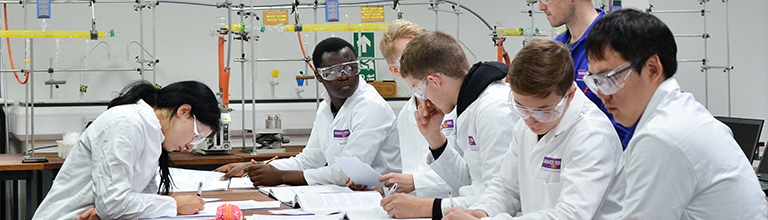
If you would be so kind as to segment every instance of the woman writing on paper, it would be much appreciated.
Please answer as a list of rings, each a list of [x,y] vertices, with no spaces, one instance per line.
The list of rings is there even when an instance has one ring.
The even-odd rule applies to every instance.
[[[160,89],[155,88],[152,84],[144,81],[131,84],[124,89],[119,96],[110,102],[107,109],[86,129],[64,163],[49,192],[32,219],[99,219],[135,219],[152,217],[171,216],[196,213],[203,209],[204,201],[196,195],[183,196],[169,196],[171,186],[168,151],[190,150],[219,128],[220,114],[216,99],[212,91],[204,84],[194,81],[177,82]],[[155,180],[159,168],[160,180],[159,187]]]

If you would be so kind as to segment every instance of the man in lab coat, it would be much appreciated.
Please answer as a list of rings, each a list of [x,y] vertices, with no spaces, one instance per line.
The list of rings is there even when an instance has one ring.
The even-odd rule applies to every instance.
[[[308,143],[301,153],[294,157],[275,160],[268,164],[256,162],[236,163],[223,166],[216,170],[227,173],[221,179],[248,174],[254,186],[271,186],[283,184],[300,185],[330,184],[344,186],[344,180],[346,176],[335,162],[335,157],[355,157],[368,164],[380,173],[400,172],[402,166],[399,152],[397,131],[394,112],[388,104],[373,87],[360,78],[357,57],[353,46],[341,38],[332,37],[319,42],[313,53],[313,62],[317,69],[315,76],[318,81],[322,83],[326,90],[322,95],[324,99],[319,106]]]
[[[630,9],[611,12],[596,22],[586,41],[587,55],[589,59],[589,73],[584,79],[587,84],[604,102],[606,107],[622,125],[629,127],[629,135],[633,135],[625,152],[627,187],[623,213],[624,219],[768,219],[768,206],[753,169],[734,139],[728,127],[718,121],[689,93],[683,93],[674,76],[677,69],[677,49],[673,34],[664,23],[653,15]]]
[[[613,117],[606,109],[602,101],[595,95],[593,91],[589,90],[583,80],[584,75],[588,72],[588,61],[585,52],[585,45],[584,41],[589,33],[591,28],[595,21],[599,20],[605,13],[602,9],[594,7],[592,0],[543,0],[539,2],[539,10],[545,13],[548,21],[552,27],[566,26],[566,31],[555,37],[555,40],[564,43],[570,50],[575,68],[574,69],[575,81],[582,92],[602,110],[609,118],[613,124],[616,131],[622,141],[622,144],[625,148],[630,138],[625,138],[627,128],[616,122]]]
[[[396,218],[424,217],[441,218],[443,211],[454,205],[465,209],[477,200],[491,179],[498,173],[503,156],[508,151],[514,124],[519,120],[519,116],[512,112],[506,104],[510,89],[508,84],[499,81],[506,76],[508,66],[497,62],[479,62],[470,67],[461,47],[455,39],[449,35],[438,31],[428,31],[417,36],[408,43],[401,59],[401,72],[412,90],[414,96],[424,101],[414,114],[419,130],[428,142],[430,150],[429,161],[430,167],[444,179],[448,184],[461,186],[453,199],[423,198],[400,193],[384,198],[381,203],[384,210]],[[458,149],[447,147],[449,141],[440,130],[445,113],[453,111],[455,107],[457,112],[456,129]]]
[[[456,194],[459,185],[455,189],[439,176],[427,163],[427,157],[429,153],[428,142],[419,131],[413,114],[416,110],[416,106],[423,101],[412,96],[403,107],[398,115],[397,124],[399,136],[400,150],[403,166],[403,173],[391,173],[383,175],[380,180],[385,182],[390,187],[395,183],[399,184],[396,192],[410,193],[422,197],[448,197],[450,193]],[[400,58],[408,42],[417,35],[427,30],[413,23],[403,20],[395,20],[382,36],[379,42],[381,52],[389,65],[389,69],[396,77],[402,77],[400,70]],[[449,147],[455,147],[455,110],[444,116],[441,130],[449,141]]]
[[[518,122],[512,135],[513,141],[503,163],[498,177],[494,178],[479,200],[466,211],[455,208],[449,210],[444,219],[452,220],[490,218],[495,219],[512,219],[519,211],[523,215],[518,219],[597,219],[614,220],[620,217],[626,184],[623,172],[622,147],[610,121],[578,88],[573,81],[573,65],[568,49],[561,42],[538,39],[531,42],[519,51],[511,64],[508,78],[512,91],[508,105],[522,116],[523,120]]]

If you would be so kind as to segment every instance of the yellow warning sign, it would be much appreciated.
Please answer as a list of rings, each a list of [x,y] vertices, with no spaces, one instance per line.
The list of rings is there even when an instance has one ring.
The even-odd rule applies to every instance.
[[[288,18],[288,12],[287,8],[282,10],[267,10],[263,11],[263,17],[264,19],[263,24],[266,25],[276,25],[281,24],[286,25],[289,23]]]
[[[361,17],[362,17],[361,21],[364,22],[383,22],[385,21],[384,8],[383,6],[362,6],[361,9]]]

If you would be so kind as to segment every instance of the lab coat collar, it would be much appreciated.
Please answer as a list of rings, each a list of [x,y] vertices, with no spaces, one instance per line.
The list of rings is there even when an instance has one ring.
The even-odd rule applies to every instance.
[[[566,109],[559,123],[549,132],[543,138],[550,138],[546,136],[552,136],[551,138],[557,137],[567,130],[571,128],[582,116],[582,111],[584,107],[585,102],[589,101],[585,95],[580,90],[576,90],[573,94],[573,98]]]
[[[653,115],[664,100],[666,100],[669,95],[679,92],[680,88],[678,83],[675,78],[671,77],[660,84],[657,88],[645,109],[640,119],[636,124],[636,127],[641,127],[645,124],[651,119]]]

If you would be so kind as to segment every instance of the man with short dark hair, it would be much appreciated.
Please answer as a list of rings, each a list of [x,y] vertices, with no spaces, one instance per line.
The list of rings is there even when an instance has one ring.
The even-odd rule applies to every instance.
[[[682,92],[674,76],[677,69],[677,48],[673,34],[665,24],[655,16],[632,9],[623,9],[608,14],[596,22],[586,41],[586,49],[589,60],[589,72],[584,78],[586,83],[603,101],[609,112],[615,116],[616,121],[629,128],[628,135],[631,139],[625,152],[627,185],[623,214],[625,219],[768,219],[768,206],[753,169],[732,136],[729,128],[715,119],[691,94]]]
[[[474,219],[489,217],[493,219],[512,219],[518,212],[522,213],[521,219],[595,219],[614,220],[620,217],[626,184],[623,172],[622,147],[610,121],[583,93],[579,92],[573,80],[573,66],[568,49],[561,42],[538,39],[529,43],[519,51],[511,64],[508,78],[511,88],[509,106],[522,116],[511,135],[513,139],[498,176],[491,182],[478,202],[465,211],[456,208],[449,210],[444,219],[451,220]]]
[[[414,114],[419,130],[428,142],[431,155],[428,156],[430,167],[437,173],[451,186],[458,186],[459,195],[452,199],[421,198],[414,196],[400,193],[384,198],[381,203],[385,211],[397,218],[426,217],[441,218],[443,212],[452,206],[466,208],[477,200],[490,180],[497,175],[504,154],[508,151],[511,138],[508,134],[513,132],[513,126],[520,118],[507,107],[507,96],[510,90],[508,84],[498,81],[505,78],[508,66],[497,62],[480,62],[470,67],[461,47],[455,39],[449,35],[438,31],[428,31],[413,38],[407,45],[401,59],[401,73],[412,89],[413,95],[423,101]],[[448,141],[440,129],[445,113],[451,112],[455,107],[457,116],[456,125],[457,148],[447,147]]]
[[[313,53],[313,61],[317,69],[314,77],[325,86],[326,92],[322,94],[324,101],[320,103],[308,142],[302,152],[294,157],[275,160],[270,164],[244,162],[225,165],[216,170],[228,173],[221,179],[248,174],[254,186],[270,186],[283,184],[296,185],[308,185],[328,184],[344,186],[344,180],[346,176],[335,162],[334,157],[356,157],[373,167],[378,173],[401,172],[401,165],[394,111],[372,86],[367,84],[359,75],[359,64],[353,46],[341,38],[331,37],[319,42]]]
[[[564,25],[567,27],[566,31],[560,35],[556,36],[555,40],[564,43],[570,50],[575,68],[574,69],[575,80],[580,90],[604,112],[612,122],[617,134],[622,141],[624,149],[629,140],[626,136],[626,128],[616,122],[611,114],[605,108],[601,100],[584,84],[583,77],[588,71],[588,62],[585,53],[585,45],[584,41],[589,33],[594,22],[604,16],[605,12],[599,8],[594,8],[591,0],[539,0],[539,9],[545,13],[549,22],[552,27],[558,27]]]

